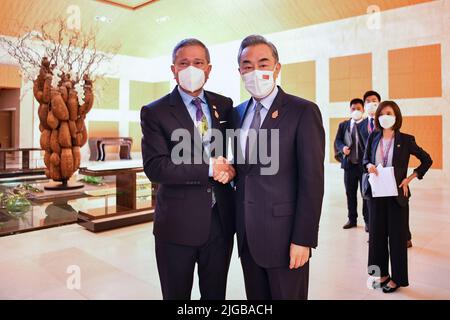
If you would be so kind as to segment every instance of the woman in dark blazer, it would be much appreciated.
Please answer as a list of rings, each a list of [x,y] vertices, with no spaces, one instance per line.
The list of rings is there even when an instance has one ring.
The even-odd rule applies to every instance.
[[[380,273],[380,279],[373,282],[373,288],[382,287],[385,293],[395,292],[399,287],[408,287],[407,246],[407,234],[408,228],[407,217],[410,194],[409,185],[414,178],[422,179],[432,164],[432,160],[428,153],[418,146],[413,136],[400,132],[402,121],[401,111],[396,103],[392,101],[385,101],[380,104],[375,115],[375,123],[378,130],[373,132],[368,139],[367,145],[363,161],[363,166],[367,173],[379,174],[376,167],[380,164],[386,167],[394,167],[395,178],[398,188],[398,196],[394,197],[370,198],[369,203],[370,208],[369,239],[369,259],[368,264],[369,274],[373,275],[378,269]],[[421,163],[410,176],[407,176],[409,160],[411,155],[417,157]],[[389,274],[389,256],[390,257],[392,277]]]

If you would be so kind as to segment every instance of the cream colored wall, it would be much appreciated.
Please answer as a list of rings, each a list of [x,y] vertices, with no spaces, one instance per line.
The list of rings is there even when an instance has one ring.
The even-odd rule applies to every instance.
[[[450,179],[450,168],[446,163],[450,157],[450,1],[438,0],[438,1],[382,12],[380,29],[372,30],[367,27],[368,16],[363,16],[266,35],[278,48],[282,64],[309,61],[316,61],[316,98],[322,112],[328,142],[328,118],[347,117],[347,103],[329,103],[329,58],[364,53],[373,53],[373,88],[381,93],[383,97],[388,97],[388,50],[440,43],[442,47],[442,77],[443,94],[442,98],[398,100],[404,115],[443,115],[443,141],[444,169],[431,171],[430,176],[440,177],[442,173]],[[119,121],[120,135],[128,135],[129,121],[139,121],[139,111],[129,111],[129,80],[154,82],[169,81],[174,85],[170,69],[171,59],[169,54],[153,60],[123,56],[117,56],[107,71],[108,77],[120,78],[119,110],[93,109],[88,116],[88,121]],[[231,97],[236,105],[240,100],[240,79],[237,69],[236,56],[241,39],[235,41],[210,47],[213,67],[210,79],[205,88]],[[37,128],[36,107],[29,91],[22,101],[21,125],[21,146],[29,146],[32,142],[36,147],[40,142]],[[11,63],[8,59],[0,51],[0,63]],[[338,171],[338,165],[327,164],[327,170]],[[330,159],[327,148],[326,159]]]
[[[418,115],[439,115],[443,117],[443,150],[444,166],[443,170],[431,170],[429,176],[439,179],[443,173],[446,178],[450,178],[450,166],[446,165],[450,158],[450,1],[443,0],[389,11],[381,13],[381,29],[371,31],[367,26],[368,17],[364,16],[266,35],[277,46],[282,64],[316,60],[316,101],[322,112],[328,141],[329,134],[328,119],[333,118],[348,117],[347,103],[330,103],[329,90],[329,59],[335,57],[368,53],[372,53],[373,74],[373,87],[385,98],[389,98],[388,73],[388,50],[441,43],[442,48],[442,81],[443,93],[441,98],[411,99],[397,99],[405,116]],[[218,91],[232,97],[235,102],[239,100],[239,77],[237,73],[236,55],[240,41],[236,41],[211,48],[213,64],[213,71],[207,88]],[[327,170],[339,171],[338,165],[327,164]],[[326,159],[329,159],[329,148],[326,148]]]

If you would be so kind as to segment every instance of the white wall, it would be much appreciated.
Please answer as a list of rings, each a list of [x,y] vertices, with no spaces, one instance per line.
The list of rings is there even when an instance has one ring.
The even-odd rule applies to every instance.
[[[265,35],[269,40],[273,41],[278,48],[282,64],[316,60],[316,100],[322,112],[328,141],[328,118],[333,117],[347,117],[346,103],[329,103],[329,58],[364,53],[373,53],[373,88],[381,93],[383,97],[388,97],[388,50],[440,43],[442,47],[443,98],[404,100],[397,100],[405,115],[443,115],[443,141],[444,169],[431,172],[431,176],[444,176],[450,179],[450,168],[446,163],[450,156],[450,0],[439,0],[433,2],[387,11],[381,13],[381,28],[373,31],[367,26],[368,16],[363,16]],[[120,101],[119,110],[92,110],[87,120],[108,120],[120,122],[120,135],[128,135],[128,121],[139,121],[139,111],[129,111],[129,80],[156,82],[174,80],[170,71],[171,58],[170,53],[166,56],[150,60],[141,58],[117,56],[108,70],[108,76],[120,79]],[[236,57],[240,40],[210,47],[213,68],[206,89],[218,92],[231,97],[236,105],[240,100],[240,79],[237,69]],[[38,133],[36,111],[37,106],[33,105],[32,93],[30,91],[22,101],[21,128],[21,146],[39,145],[39,134],[34,134],[31,125],[34,121],[34,132]],[[10,62],[0,50],[0,63]],[[327,165],[328,170],[338,171],[337,165]],[[329,159],[329,148],[326,148],[326,159]]]

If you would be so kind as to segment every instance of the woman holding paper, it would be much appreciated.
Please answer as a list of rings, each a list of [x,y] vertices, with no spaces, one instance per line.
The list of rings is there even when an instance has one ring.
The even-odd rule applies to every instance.
[[[370,211],[369,236],[369,274],[380,272],[380,279],[373,282],[373,288],[382,287],[384,293],[393,293],[400,287],[408,287],[407,246],[407,232],[408,228],[407,217],[409,198],[411,194],[409,190],[409,184],[414,178],[422,179],[432,164],[432,160],[428,153],[418,146],[413,136],[399,132],[402,125],[402,114],[397,104],[391,100],[380,103],[375,115],[375,124],[377,129],[369,136],[363,162],[364,169],[369,173],[378,176],[377,168],[380,164],[384,168],[393,167],[397,189],[396,195],[377,197],[373,194],[369,201]],[[408,166],[411,154],[419,159],[422,164],[408,177]],[[389,275],[389,259],[390,258],[392,276]]]

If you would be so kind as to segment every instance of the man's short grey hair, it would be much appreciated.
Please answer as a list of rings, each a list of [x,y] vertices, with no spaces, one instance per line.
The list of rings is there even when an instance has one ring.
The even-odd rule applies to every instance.
[[[266,45],[272,50],[272,54],[275,59],[275,62],[278,63],[279,61],[279,57],[277,49],[273,43],[269,41],[264,37],[260,35],[250,35],[245,38],[241,43],[238,54],[238,65],[240,62],[241,56],[244,49],[248,47],[257,45],[262,44]]]
[[[204,48],[206,56],[207,62],[209,65],[210,61],[210,56],[209,51],[205,44],[199,40],[194,38],[190,38],[182,40],[174,47],[174,48],[172,52],[172,62],[175,63],[175,61],[177,53],[181,48],[189,46],[199,46],[203,48]]]

